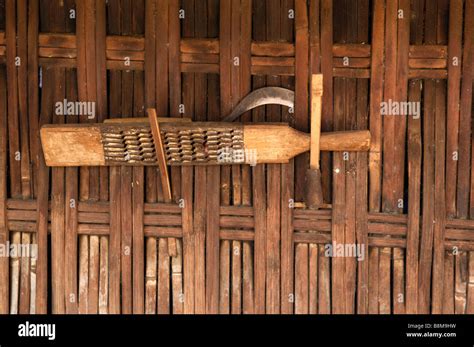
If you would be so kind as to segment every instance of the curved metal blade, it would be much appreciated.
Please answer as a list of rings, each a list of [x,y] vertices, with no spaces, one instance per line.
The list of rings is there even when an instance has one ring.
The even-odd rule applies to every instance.
[[[276,104],[290,107],[294,107],[294,91],[288,89],[277,87],[263,87],[265,88],[258,89],[252,92],[242,99],[241,101],[231,113],[222,120],[225,122],[231,122],[238,118],[239,116],[248,111],[259,106],[271,104]]]

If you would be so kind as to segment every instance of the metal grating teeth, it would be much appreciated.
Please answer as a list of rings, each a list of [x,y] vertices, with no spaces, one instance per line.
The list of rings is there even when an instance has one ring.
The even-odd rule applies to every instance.
[[[243,130],[241,126],[216,126],[212,129],[208,128],[206,123],[194,123],[185,127],[168,125],[161,127],[161,132],[166,159],[169,165],[198,164],[222,164],[219,157],[221,153],[244,148],[243,141]],[[152,134],[149,126],[119,126],[115,125],[102,128],[102,138],[106,160],[110,166],[115,163],[119,165],[157,165],[156,153]]]

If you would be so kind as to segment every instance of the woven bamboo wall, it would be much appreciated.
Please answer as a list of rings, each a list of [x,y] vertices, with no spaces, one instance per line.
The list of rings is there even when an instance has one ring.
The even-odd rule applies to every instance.
[[[38,259],[0,257],[0,313],[474,313],[474,161],[471,128],[472,113],[474,0],[15,0],[0,0],[0,242],[38,244]],[[289,164],[275,165],[171,168],[173,202],[164,201],[157,168],[129,167],[101,168],[46,168],[37,134],[41,124],[88,122],[85,117],[55,115],[54,103],[64,99],[96,102],[97,122],[112,117],[143,116],[146,107],[156,107],[159,115],[206,120],[221,120],[249,91],[264,86],[282,86],[296,91],[295,110],[276,106],[262,107],[243,117],[244,121],[286,121],[298,129],[308,131],[309,85],[311,73],[324,73],[323,130],[371,129],[372,143],[370,153],[322,154],[324,192],[327,208],[316,211],[293,207],[291,201],[302,202],[308,156],[298,157]],[[368,244],[364,260],[325,257],[324,245],[331,242]],[[422,102],[421,118],[381,115],[380,102],[390,100]]]

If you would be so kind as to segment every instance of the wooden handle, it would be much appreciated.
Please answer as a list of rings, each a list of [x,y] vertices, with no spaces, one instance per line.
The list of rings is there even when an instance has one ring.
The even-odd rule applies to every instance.
[[[323,74],[313,74],[311,84],[311,130],[310,155],[310,169],[319,169],[320,151],[321,120],[321,109],[323,90]]]
[[[155,149],[160,173],[163,191],[165,202],[169,202],[172,200],[170,184],[165,154],[161,137],[160,127],[158,119],[156,113],[155,109],[149,108],[151,109],[147,109],[148,117],[155,145]]]

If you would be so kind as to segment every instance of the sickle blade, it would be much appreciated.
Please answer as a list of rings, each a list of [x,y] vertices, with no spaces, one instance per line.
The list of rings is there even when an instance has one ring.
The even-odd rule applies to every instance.
[[[259,106],[271,104],[284,105],[282,106],[294,107],[294,91],[288,89],[277,87],[267,87],[259,89],[252,92],[242,99],[240,103],[236,107],[228,116],[223,119],[224,122],[231,122],[235,120],[240,116],[246,112],[250,110]]]

